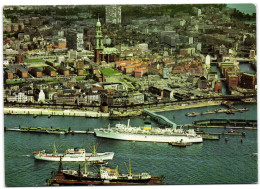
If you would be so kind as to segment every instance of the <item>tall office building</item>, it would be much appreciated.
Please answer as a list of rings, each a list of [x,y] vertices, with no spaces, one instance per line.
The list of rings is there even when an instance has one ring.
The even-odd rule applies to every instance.
[[[83,33],[75,31],[76,30],[71,30],[73,31],[69,31],[67,35],[67,45],[68,49],[78,50],[79,51],[84,50],[83,43],[84,43],[83,40]]]
[[[108,5],[110,6],[106,6],[106,24],[121,24],[121,6],[117,5]]]

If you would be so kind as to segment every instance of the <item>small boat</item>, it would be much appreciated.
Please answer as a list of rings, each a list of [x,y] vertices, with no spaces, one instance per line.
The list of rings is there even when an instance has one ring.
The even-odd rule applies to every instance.
[[[190,142],[183,142],[182,140],[178,142],[169,142],[169,144],[171,144],[172,146],[176,146],[183,147],[190,146],[193,144]]]
[[[203,131],[199,129],[201,128],[196,128],[195,130],[196,134],[197,132],[201,132]]]
[[[185,115],[189,117],[196,117],[196,113],[194,112],[192,113],[186,113]]]
[[[236,131],[232,129],[231,128],[229,132],[228,130],[228,133],[236,133]]]

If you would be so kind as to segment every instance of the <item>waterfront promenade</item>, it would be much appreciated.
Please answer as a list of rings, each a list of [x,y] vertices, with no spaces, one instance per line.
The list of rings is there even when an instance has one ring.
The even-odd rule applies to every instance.
[[[55,109],[55,110],[48,109],[44,109],[26,108],[13,108],[7,107],[9,108],[4,108],[4,114],[21,115],[34,115],[34,116],[38,115],[57,116],[72,116],[91,117],[108,117],[109,115],[109,113],[96,112],[92,111],[73,110],[59,110]]]
[[[108,117],[111,115],[108,113],[106,113],[94,111],[88,111],[82,110],[68,109],[64,110],[60,109],[36,108],[19,108],[5,107],[4,110],[4,114],[19,115],[31,115],[38,116],[36,115],[57,116],[65,116],[86,117]],[[146,107],[146,109],[148,109],[154,112],[160,112],[174,110],[193,108],[203,107],[207,106],[211,106],[220,105],[222,101],[210,101],[206,102],[201,102],[190,104],[184,103],[180,105],[163,105],[163,104],[151,107]],[[122,117],[137,116],[142,114],[143,113],[143,109],[128,109],[127,112],[123,112],[115,111],[113,112],[113,116]]]

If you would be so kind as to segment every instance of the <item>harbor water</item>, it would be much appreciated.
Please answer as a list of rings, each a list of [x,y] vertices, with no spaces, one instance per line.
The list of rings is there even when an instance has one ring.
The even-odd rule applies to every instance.
[[[115,152],[114,160],[110,161],[109,164],[114,169],[118,164],[122,172],[127,172],[124,163],[131,159],[132,171],[138,173],[143,172],[147,172],[153,175],[164,175],[166,184],[231,184],[254,183],[258,182],[257,167],[257,157],[253,157],[252,154],[257,152],[257,130],[247,130],[239,129],[238,132],[246,132],[246,136],[229,136],[229,142],[225,141],[222,135],[220,140],[212,141],[206,140],[202,143],[183,148],[175,147],[165,143],[140,142],[122,141],[102,138],[98,138],[91,134],[77,134],[61,135],[26,133],[5,131],[4,135],[5,159],[5,186],[44,186],[46,179],[51,177],[51,171],[58,168],[59,162],[47,162],[33,159],[32,152],[44,149],[51,152],[51,143],[55,142],[59,152],[63,152],[68,148],[79,147],[88,149],[89,144],[97,143],[100,144],[97,152]],[[33,119],[33,116],[19,115],[4,115],[4,123],[7,128],[14,128],[19,126],[37,126],[59,128],[70,128],[73,130],[92,130],[95,128],[107,127],[109,123],[113,126],[120,121],[127,124],[127,119],[115,120],[110,120],[106,118],[96,118],[73,117],[54,116],[50,118],[47,116],[39,116]],[[217,106],[162,112],[158,114],[163,115],[178,124],[189,124],[196,120],[216,118],[257,120],[257,104],[239,104],[234,106],[238,108],[248,107],[249,111],[242,113],[229,114],[221,113],[215,114],[201,115],[194,117],[186,117],[184,114],[194,112],[203,112],[216,109],[225,108],[222,106]],[[130,124],[133,126],[142,126],[148,118],[132,118]],[[78,163],[72,162],[67,162],[62,164],[64,168],[78,169]],[[228,129],[221,128],[207,129],[201,128],[205,131],[220,132],[228,131]],[[152,121],[152,126],[158,125]]]
[[[234,8],[238,10],[243,13],[251,15],[254,13],[256,13],[256,5],[252,3],[248,4],[244,3],[239,3],[241,4],[227,4],[227,7],[232,8]]]

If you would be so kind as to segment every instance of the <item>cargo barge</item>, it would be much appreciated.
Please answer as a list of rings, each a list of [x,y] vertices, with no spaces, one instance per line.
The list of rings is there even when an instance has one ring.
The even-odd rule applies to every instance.
[[[234,119],[208,119],[206,120],[198,120],[193,122],[194,126],[208,126],[212,125],[217,126],[217,125],[226,126],[240,126],[253,127],[257,127],[257,120],[250,120]]]

